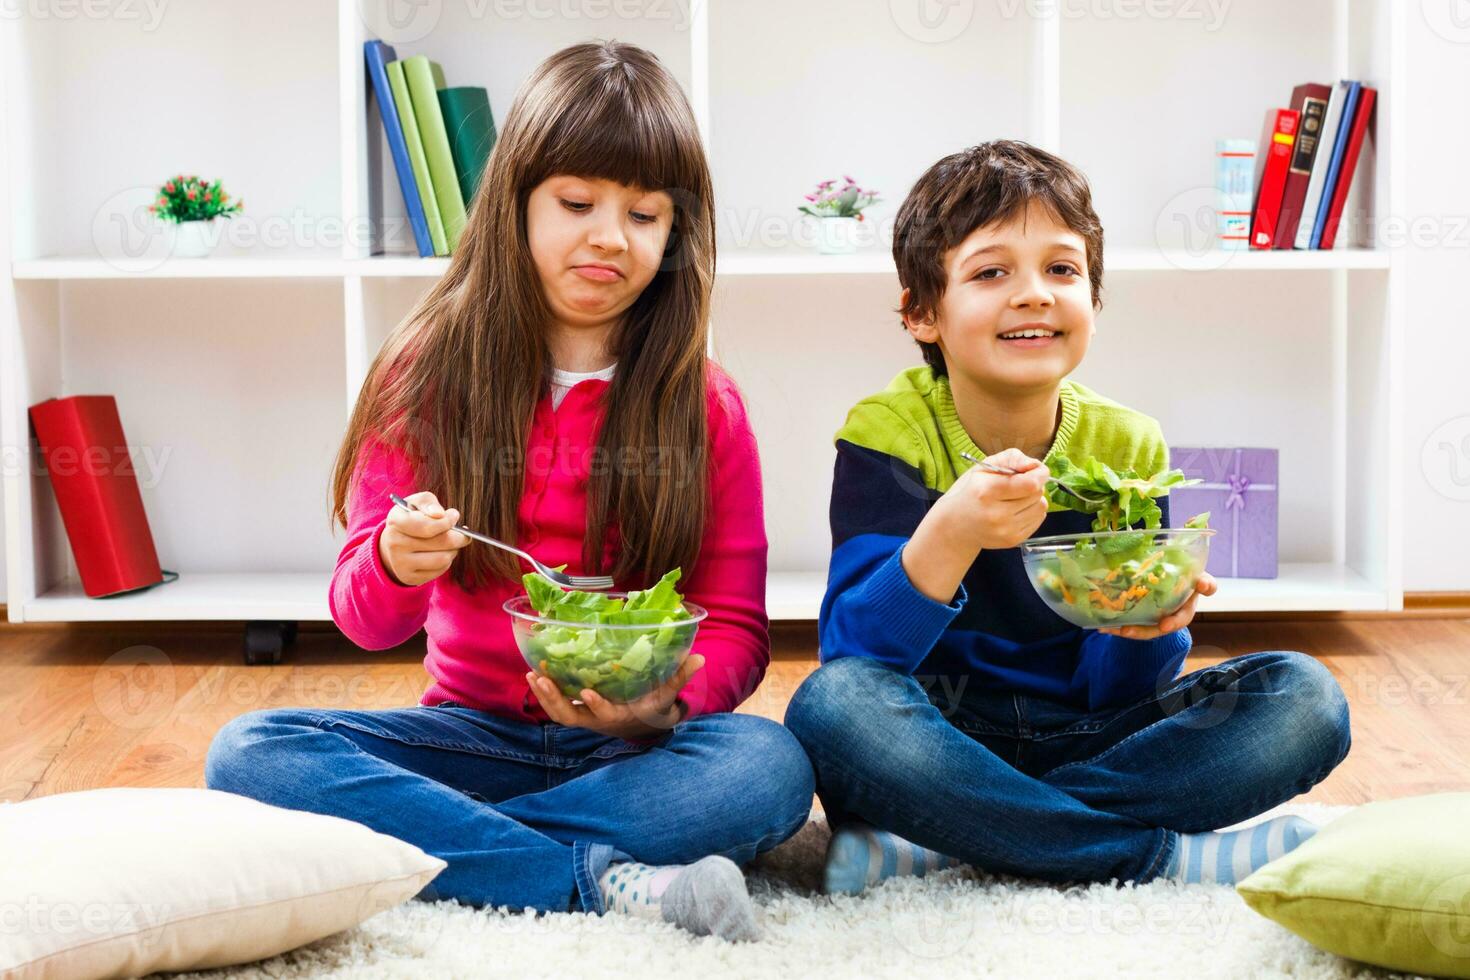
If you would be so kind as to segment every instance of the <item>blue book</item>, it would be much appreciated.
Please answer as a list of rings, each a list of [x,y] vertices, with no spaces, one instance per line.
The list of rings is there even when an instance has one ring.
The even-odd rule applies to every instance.
[[[1332,149],[1332,153],[1322,191],[1322,196],[1313,226],[1310,248],[1315,249],[1320,248],[1322,230],[1325,225],[1347,145],[1352,130],[1353,120],[1362,85],[1357,81],[1351,81]]]
[[[403,131],[386,72],[386,64],[397,59],[394,48],[378,40],[371,40],[364,43],[367,65],[400,186],[420,257],[431,257],[435,254],[419,191],[413,175]]]

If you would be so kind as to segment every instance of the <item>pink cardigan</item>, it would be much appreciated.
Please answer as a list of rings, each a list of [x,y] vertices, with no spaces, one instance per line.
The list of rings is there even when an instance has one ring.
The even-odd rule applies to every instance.
[[[403,452],[370,439],[359,457],[349,494],[347,538],[331,581],[329,601],[334,621],[354,643],[369,650],[387,649],[409,640],[423,627],[427,632],[426,669],[433,679],[420,702],[428,706],[448,701],[524,721],[549,721],[523,679],[527,667],[516,646],[503,602],[524,592],[519,582],[492,581],[471,594],[453,582],[452,571],[418,587],[402,586],[387,575],[377,544],[391,506],[389,490],[405,497],[421,489]],[[694,647],[706,660],[680,695],[690,706],[687,716],[732,710],[756,690],[769,662],[769,624],[764,605],[767,555],[758,450],[742,400],[732,379],[710,362],[708,393],[711,507],[696,567],[685,569],[679,587],[687,599],[708,609],[708,618],[699,626]],[[520,504],[521,545],[551,567],[566,563],[571,574],[580,573],[588,472],[602,419],[601,396],[610,382],[593,379],[574,385],[554,411],[549,391],[538,404],[528,446],[525,489]],[[652,583],[619,580],[618,589],[640,588]],[[608,535],[607,555],[616,553],[616,527]]]

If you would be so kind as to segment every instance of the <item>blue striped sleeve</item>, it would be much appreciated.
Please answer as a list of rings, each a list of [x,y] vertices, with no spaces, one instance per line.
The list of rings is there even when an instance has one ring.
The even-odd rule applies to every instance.
[[[823,662],[845,656],[867,656],[905,673],[912,673],[933,648],[965,603],[968,597],[962,585],[951,603],[938,602],[915,589],[901,563],[903,548],[939,493],[926,486],[918,469],[899,458],[839,438],[834,475],[830,515],[834,543],[826,591],[819,615],[820,656]]]

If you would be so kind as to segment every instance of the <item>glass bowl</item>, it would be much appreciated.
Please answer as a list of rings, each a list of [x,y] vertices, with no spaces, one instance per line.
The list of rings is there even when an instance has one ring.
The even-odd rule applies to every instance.
[[[514,637],[522,656],[531,669],[550,678],[569,699],[579,699],[582,689],[591,689],[611,702],[620,703],[636,700],[673,676],[691,651],[699,623],[707,617],[707,610],[691,602],[682,603],[688,618],[645,624],[618,624],[602,625],[544,618],[537,613],[528,596],[520,594],[504,603],[503,608],[511,617]],[[610,598],[625,598],[628,593],[606,592]]]
[[[1207,562],[1209,538],[1217,532],[1210,528],[1168,528],[1153,530],[1131,530],[1048,536],[1030,539],[1020,544],[1024,565],[1034,590],[1058,616],[1077,626],[1089,629],[1130,625],[1156,625],[1161,618],[1178,609],[1187,600]]]

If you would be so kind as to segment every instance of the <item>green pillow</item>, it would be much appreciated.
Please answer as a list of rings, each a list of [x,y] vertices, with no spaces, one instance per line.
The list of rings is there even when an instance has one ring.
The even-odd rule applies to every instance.
[[[1470,793],[1445,793],[1366,804],[1326,825],[1312,838],[1278,860],[1267,864],[1238,884],[1236,889],[1250,907],[1322,949],[1345,957],[1393,969],[1470,978]]]

